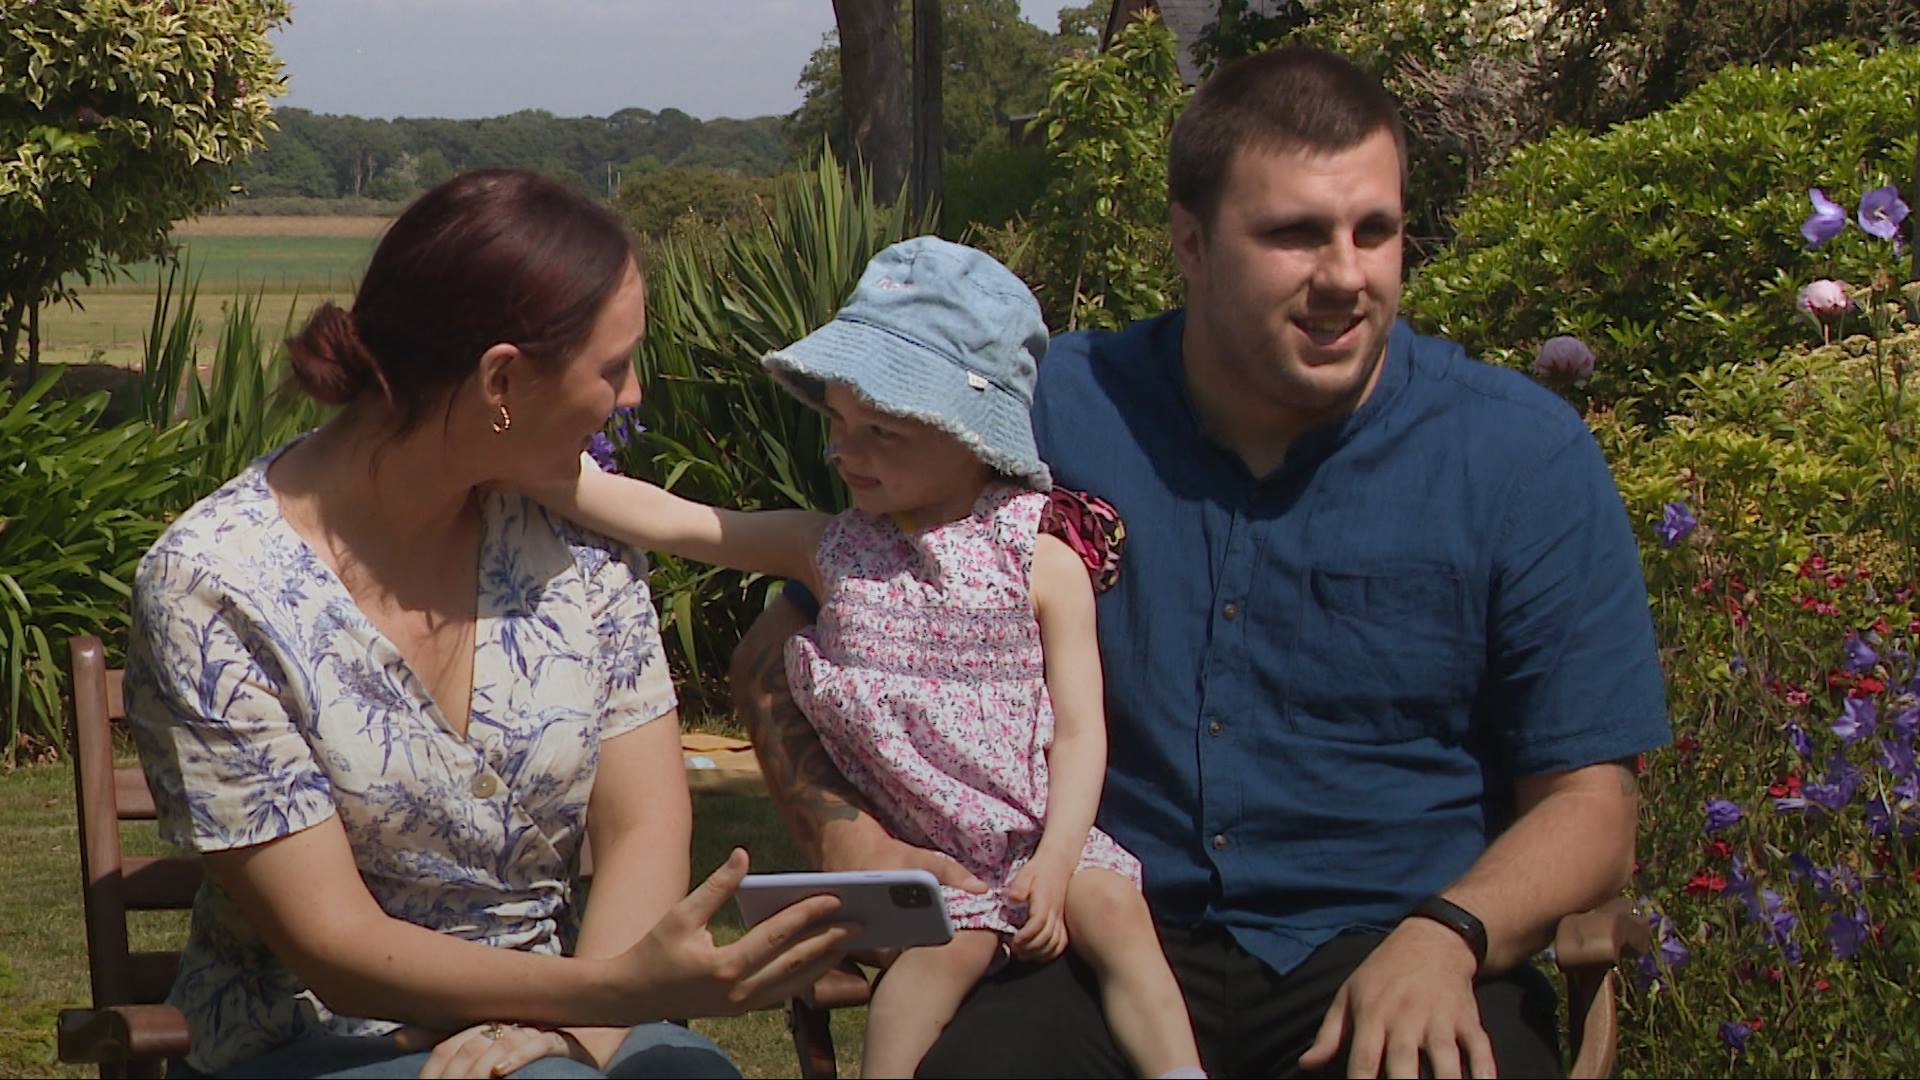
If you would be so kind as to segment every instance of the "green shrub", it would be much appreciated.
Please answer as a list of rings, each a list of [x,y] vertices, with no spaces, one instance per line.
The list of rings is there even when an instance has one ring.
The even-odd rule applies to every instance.
[[[1460,211],[1455,240],[1411,280],[1403,308],[1420,328],[1450,337],[1487,360],[1523,367],[1541,341],[1562,332],[1581,336],[1601,355],[1591,391],[1603,403],[1635,395],[1657,413],[1671,404],[1683,374],[1730,360],[1767,358],[1796,339],[1794,294],[1814,270],[1860,282],[1870,265],[1860,256],[1808,253],[1797,229],[1810,210],[1806,190],[1821,186],[1836,197],[1904,178],[1915,151],[1912,87],[1920,83],[1920,48],[1890,50],[1864,60],[1846,48],[1829,47],[1790,68],[1738,68],[1722,72],[1673,108],[1594,136],[1565,130],[1517,153]]]
[[[103,429],[97,426],[108,399],[105,391],[56,402],[48,396],[58,377],[51,373],[17,396],[0,382],[0,740],[0,762],[60,745],[61,662],[67,636],[92,633],[117,643],[130,625],[127,604],[135,565],[178,508],[197,474],[200,455],[187,425],[159,432],[141,420]]]
[[[998,141],[983,143],[972,152],[947,164],[942,220],[942,233],[965,242],[972,229],[1001,227],[1031,211],[1044,192],[1050,175],[1047,148],[1036,144],[1015,145]]]
[[[186,420],[185,440],[200,452],[199,479],[189,490],[179,510],[239,473],[253,458],[318,425],[324,410],[290,384],[291,372],[282,342],[290,335],[299,297],[293,298],[276,338],[266,338],[259,319],[264,294],[236,298],[224,313],[212,357],[204,359],[197,336],[196,288],[177,289],[191,269],[175,264],[159,286],[143,355],[142,412],[148,424],[161,429]]]
[[[1146,16],[1129,21],[1103,54],[1069,57],[1056,64],[1047,103],[1034,122],[1045,131],[1050,177],[1044,195],[1027,220],[984,231],[976,240],[1029,282],[1055,331],[1115,327],[1174,306],[1181,291],[1169,244],[1166,187],[1167,146],[1172,124],[1187,97],[1175,67],[1175,38],[1157,18]]]
[[[1669,690],[1675,745],[1645,758],[1640,853],[1634,888],[1653,919],[1660,948],[1631,974],[1620,1042],[1623,1075],[1912,1075],[1920,1065],[1920,1042],[1908,1024],[1884,1021],[1911,1013],[1919,964],[1920,782],[1912,758],[1920,695],[1920,533],[1910,481],[1913,404],[1920,393],[1920,322],[1880,304],[1878,334],[1853,336],[1830,346],[1793,347],[1771,361],[1726,361],[1677,377],[1679,411],[1655,429],[1633,418],[1632,401],[1589,417],[1633,518],[1643,528],[1643,555]],[[1657,527],[1672,505],[1698,521],[1661,537]]]
[[[782,178],[770,198],[762,225],[729,226],[687,237],[669,236],[648,267],[649,328],[639,356],[645,436],[622,447],[622,470],[649,479],[690,498],[743,510],[800,506],[833,511],[845,505],[838,479],[824,461],[825,425],[819,414],[797,402],[764,373],[759,359],[827,322],[844,301],[872,255],[895,241],[926,231],[926,223],[910,220],[903,201],[891,207],[877,202],[865,177],[848,175],[827,153],[812,172]],[[725,668],[733,646],[779,585],[751,575],[658,556],[652,582],[672,667],[689,710],[717,720],[726,714]]]

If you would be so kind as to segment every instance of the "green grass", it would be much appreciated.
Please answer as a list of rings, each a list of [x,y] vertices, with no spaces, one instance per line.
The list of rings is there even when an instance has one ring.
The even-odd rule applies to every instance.
[[[178,243],[199,285],[199,322],[203,341],[211,348],[225,306],[238,297],[263,294],[262,315],[276,326],[292,312],[297,321],[323,300],[347,301],[376,241],[363,236],[207,235],[186,237]],[[52,305],[42,310],[42,361],[57,364],[107,363],[137,367],[145,334],[149,331],[155,293],[166,272],[161,263],[149,262],[127,267],[124,276],[80,289],[80,306]]]
[[[90,1072],[54,1062],[54,1021],[60,1008],[89,1001],[71,769],[60,764],[24,768],[0,776],[0,865],[7,868],[7,888],[0,891],[0,1077],[83,1076]],[[731,846],[746,846],[759,870],[801,869],[803,861],[787,840],[766,797],[703,795],[695,797],[694,873],[701,876],[724,859]],[[718,1042],[749,1077],[792,1076],[797,1068],[780,1011],[764,1011],[743,1017],[695,1021],[693,1026]],[[185,937],[185,913],[142,915],[134,928],[134,948],[163,948],[177,945]],[[834,1017],[842,1075],[858,1075],[855,1062],[865,1010],[843,1010]],[[122,830],[128,854],[154,854],[160,849],[150,827]],[[713,924],[717,938],[730,941],[741,932],[737,911],[730,905]]]
[[[190,261],[196,276],[202,280],[202,292],[249,292],[259,288],[271,293],[327,291],[349,293],[373,250],[374,238],[362,236],[202,235],[177,240],[183,258]],[[110,284],[96,286],[91,291],[132,292],[149,297],[165,276],[165,267],[155,261],[128,266],[126,275]]]

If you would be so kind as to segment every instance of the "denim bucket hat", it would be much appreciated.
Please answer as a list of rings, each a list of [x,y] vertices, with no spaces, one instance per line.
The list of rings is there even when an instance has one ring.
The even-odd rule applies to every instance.
[[[1051,488],[1051,474],[1037,453],[1030,417],[1037,366],[1048,345],[1048,334],[1037,302],[1024,283],[998,261],[977,250],[927,235],[894,244],[872,258],[849,299],[831,321],[800,340],[763,358],[764,367],[794,395],[814,408],[823,408],[825,383],[842,383],[877,411],[923,421],[953,435],[991,467],[1042,492]]]

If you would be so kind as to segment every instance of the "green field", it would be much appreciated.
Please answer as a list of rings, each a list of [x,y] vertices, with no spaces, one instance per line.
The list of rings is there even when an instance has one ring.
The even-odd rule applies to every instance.
[[[305,219],[304,223],[286,224],[280,219],[240,219],[225,232],[207,233],[191,230],[175,237],[191,281],[198,282],[198,318],[205,347],[211,348],[223,310],[238,298],[259,296],[263,322],[274,327],[301,319],[322,300],[348,300],[376,239],[364,219],[348,219],[333,223],[334,235],[314,234],[329,227],[329,219]],[[60,364],[107,363],[137,367],[151,321],[155,294],[167,271],[156,261],[128,266],[112,281],[81,288],[79,308],[56,304],[42,311],[42,361]]]

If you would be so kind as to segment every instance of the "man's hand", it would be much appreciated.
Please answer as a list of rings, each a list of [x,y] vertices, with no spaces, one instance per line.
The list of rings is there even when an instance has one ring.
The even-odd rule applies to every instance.
[[[1424,1053],[1437,1080],[1461,1078],[1463,1056],[1473,1077],[1488,1080],[1496,1076],[1492,1045],[1482,1026],[1473,988],[1475,961],[1471,949],[1454,931],[1425,918],[1410,918],[1402,922],[1352,974],[1338,992],[1311,1047],[1299,1058],[1302,1069],[1322,1069],[1334,1060],[1343,1042],[1348,1043],[1348,1078],[1412,1078],[1420,1076],[1420,1057]]]
[[[1013,954],[1022,961],[1047,962],[1059,957],[1067,947],[1068,937],[1064,910],[1068,884],[1076,867],[1075,860],[1042,851],[1035,854],[1012,879],[1006,896],[1011,902],[1027,905],[1028,918],[1009,943]]]

